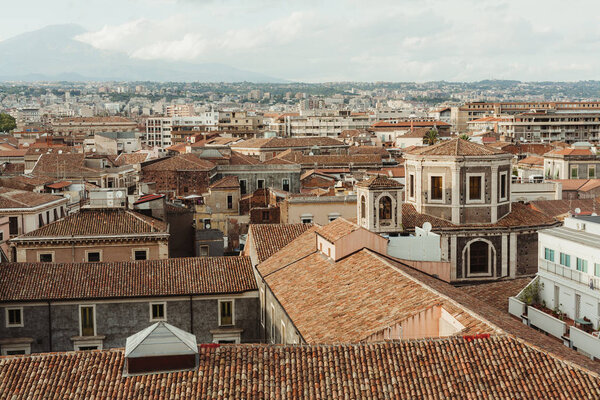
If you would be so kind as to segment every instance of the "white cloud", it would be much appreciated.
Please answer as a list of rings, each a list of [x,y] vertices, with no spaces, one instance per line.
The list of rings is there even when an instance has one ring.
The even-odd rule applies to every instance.
[[[119,24],[107,25],[96,31],[80,35],[78,39],[101,49],[122,51],[134,58],[218,62],[275,76],[313,81],[328,80],[478,80],[492,77],[523,80],[568,79],[592,79],[600,68],[600,32],[596,15],[600,5],[590,0],[581,0],[567,8],[560,0],[547,0],[542,9],[533,2],[510,0],[491,3],[474,0],[458,0],[450,2],[439,0],[406,1],[376,0],[365,2],[354,0],[335,0],[324,2],[313,0],[250,0],[133,0],[147,4],[162,3],[162,10],[169,10],[160,17],[143,17]]]

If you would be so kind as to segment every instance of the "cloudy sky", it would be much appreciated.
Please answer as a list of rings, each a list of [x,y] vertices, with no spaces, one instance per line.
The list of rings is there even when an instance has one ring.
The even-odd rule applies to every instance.
[[[200,62],[218,62],[284,79],[313,82],[328,81],[422,81],[435,80],[468,81],[485,79],[552,80],[577,80],[600,79],[600,3],[596,0],[523,0],[517,1],[461,0],[118,0],[20,0],[7,6],[12,15],[0,24],[0,40],[52,24],[77,23],[89,31],[77,39],[102,49],[120,51],[139,59],[170,59]]]

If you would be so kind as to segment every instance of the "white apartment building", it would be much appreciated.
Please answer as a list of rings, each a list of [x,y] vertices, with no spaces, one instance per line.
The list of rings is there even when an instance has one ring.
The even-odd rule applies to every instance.
[[[540,282],[540,301],[549,308],[566,314],[568,318],[575,320],[581,319],[585,317],[591,321],[594,330],[600,330],[600,216],[579,216],[566,218],[564,226],[538,231],[539,267],[538,275]]]
[[[285,136],[325,136],[338,137],[344,130],[367,129],[373,123],[367,113],[353,114],[349,111],[321,111],[315,112],[316,111],[304,112],[299,116],[285,116]]]
[[[174,127],[179,127],[185,130],[198,130],[203,129],[216,130],[219,120],[219,113],[216,111],[202,111],[199,116],[187,117],[166,117],[148,118],[146,121],[146,130],[143,139],[143,143],[150,146],[167,147],[173,145],[173,131]]]

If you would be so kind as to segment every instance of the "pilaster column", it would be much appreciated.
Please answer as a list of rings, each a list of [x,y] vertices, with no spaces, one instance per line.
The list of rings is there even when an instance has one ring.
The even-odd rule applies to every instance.
[[[492,165],[491,170],[491,223],[497,222],[498,191],[498,165]],[[511,178],[507,175],[507,179]]]
[[[452,180],[452,197],[451,201],[452,213],[452,222],[455,224],[460,224],[460,209],[461,205],[460,192],[460,165],[455,165],[451,168]]]

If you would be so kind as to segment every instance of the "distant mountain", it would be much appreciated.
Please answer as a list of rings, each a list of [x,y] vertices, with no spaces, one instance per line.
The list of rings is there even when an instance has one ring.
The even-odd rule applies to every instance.
[[[77,25],[68,24],[48,26],[39,30],[25,33],[0,42],[0,81],[120,81],[188,81],[211,82],[239,82],[244,81],[261,83],[268,82],[273,83],[285,81],[258,73],[237,69],[226,65],[211,63],[174,62],[155,60],[142,60],[134,59],[123,53],[98,49],[88,44],[75,40],[74,37],[85,32],[83,28]]]

